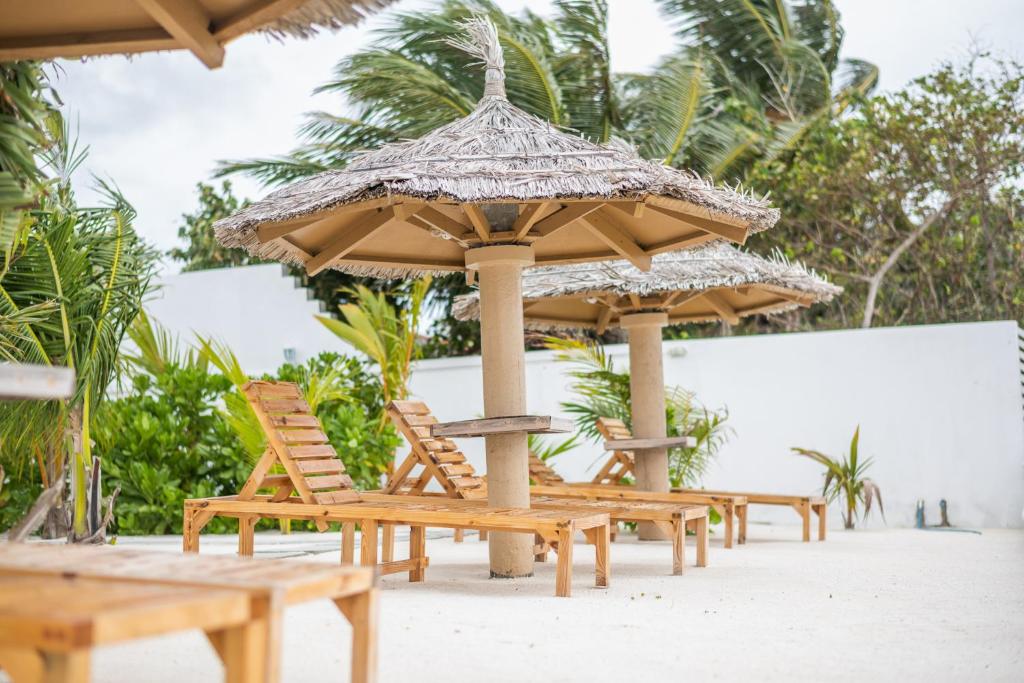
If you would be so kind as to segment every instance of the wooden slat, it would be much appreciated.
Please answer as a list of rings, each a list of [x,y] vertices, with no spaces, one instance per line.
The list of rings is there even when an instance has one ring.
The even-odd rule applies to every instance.
[[[281,383],[273,382],[253,381],[246,384],[243,388],[250,387],[262,398],[291,399],[303,399],[302,393],[298,386],[292,383]]]
[[[440,464],[459,464],[465,462],[466,458],[460,451],[447,451],[449,452],[431,453],[431,459]]]
[[[437,419],[432,415],[423,415],[409,414],[402,417],[410,426],[428,426],[437,423]]]
[[[332,446],[327,443],[322,445],[310,445],[288,446],[287,451],[288,455],[293,459],[298,460],[309,458],[336,457],[336,452]]]
[[[297,429],[295,430],[278,430],[278,434],[283,441],[288,444],[297,443],[308,443],[312,444],[323,443],[328,443],[329,439],[322,431],[315,429]]]
[[[281,427],[320,427],[320,422],[314,415],[271,415],[269,417],[271,424]]]
[[[309,476],[305,477],[305,481],[310,490],[316,491],[320,490],[337,488],[350,489],[353,483],[351,478],[347,475],[338,475],[334,476],[323,476],[313,477]]]
[[[604,449],[616,451],[681,447],[692,447],[696,446],[696,440],[692,437],[685,436],[675,437],[651,438],[646,439],[640,438],[635,438],[608,440],[604,442]]]
[[[335,491],[323,491],[314,493],[314,499],[320,504],[325,505],[329,505],[358,502],[360,499],[360,494],[354,490],[343,489]]]
[[[445,464],[439,466],[440,470],[452,477],[463,475],[470,475],[475,473],[474,467],[470,464]]]
[[[295,462],[299,471],[305,474],[337,474],[344,471],[344,467],[340,460],[336,458],[331,459],[311,460],[303,460]]]
[[[478,477],[455,477],[450,479],[450,482],[458,489],[474,488],[483,484],[483,479]]]
[[[408,414],[419,415],[425,415],[431,413],[425,403],[417,401],[399,400],[394,400],[389,403],[389,407],[404,415]]]
[[[260,401],[260,405],[263,410],[269,413],[312,413],[311,408],[305,400],[299,399],[266,399]]]

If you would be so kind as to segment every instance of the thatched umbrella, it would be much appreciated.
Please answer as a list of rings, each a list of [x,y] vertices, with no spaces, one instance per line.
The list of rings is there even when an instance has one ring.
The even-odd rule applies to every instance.
[[[589,329],[601,333],[616,326],[628,330],[633,427],[636,438],[661,438],[666,437],[664,379],[662,360],[662,328],[666,325],[717,320],[735,323],[743,316],[775,313],[830,300],[843,290],[801,266],[778,257],[770,261],[719,242],[689,250],[655,256],[651,270],[645,273],[627,262],[585,264],[539,268],[527,272],[523,279],[523,301],[525,325],[533,329]],[[667,449],[647,449],[636,453],[637,485],[642,490],[669,491]],[[458,298],[453,308],[455,316],[463,321],[480,317],[480,296],[476,293]],[[660,537],[655,528],[641,527],[641,538]]]
[[[31,0],[0,0],[0,61],[36,59],[188,49],[210,68],[218,67],[223,63],[225,43],[250,32],[259,31],[278,37],[290,36],[308,37],[321,28],[334,29],[357,23],[369,13],[387,6],[394,0]]]
[[[257,257],[302,264],[311,276],[327,268],[380,277],[406,277],[423,273],[478,272],[480,281],[484,403],[486,417],[518,416],[526,413],[521,281],[523,267],[626,258],[640,269],[648,269],[652,254],[691,246],[723,235],[741,242],[749,232],[769,228],[779,215],[764,202],[641,159],[626,150],[609,148],[560,130],[510,104],[505,96],[503,58],[494,25],[481,18],[466,23],[472,41],[456,43],[486,63],[486,85],[474,112],[419,139],[390,144],[355,158],[345,170],[326,172],[274,192],[216,225],[217,238],[226,246],[244,248]],[[489,502],[497,506],[529,507],[526,433],[486,437]],[[520,534],[493,534],[490,548],[492,575],[520,576],[532,573],[532,540]]]

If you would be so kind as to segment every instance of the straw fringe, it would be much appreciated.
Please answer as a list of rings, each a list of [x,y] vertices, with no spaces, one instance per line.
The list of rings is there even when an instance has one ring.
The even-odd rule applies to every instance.
[[[621,295],[635,294],[642,297],[676,291],[695,291],[756,285],[776,286],[812,296],[814,303],[827,303],[844,290],[800,262],[791,262],[777,250],[768,258],[747,253],[720,241],[689,250],[662,254],[654,257],[650,272],[640,271],[626,261],[604,262],[533,268],[523,273],[523,299],[527,301],[566,296],[604,295],[610,293]],[[474,320],[479,318],[479,296],[476,292],[456,298],[452,311],[458,320]],[[758,311],[768,315],[796,309],[799,305],[791,301]],[[580,329],[583,325],[538,324],[527,321],[527,326],[533,329]]]
[[[392,4],[395,0],[309,0],[300,6],[287,13],[275,21],[261,28],[260,31],[277,38],[291,37],[304,38],[312,38],[322,29],[335,30],[359,23],[369,15]]]

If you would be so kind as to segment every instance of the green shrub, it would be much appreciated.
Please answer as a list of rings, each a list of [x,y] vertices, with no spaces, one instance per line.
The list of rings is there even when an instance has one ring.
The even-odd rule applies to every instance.
[[[236,492],[247,477],[251,468],[240,444],[218,410],[219,399],[231,385],[223,376],[210,374],[201,367],[168,365],[158,375],[138,374],[132,377],[130,389],[124,397],[105,403],[93,429],[96,451],[102,458],[105,489],[107,494],[119,485],[121,492],[115,506],[115,532],[127,535],[180,533],[182,528],[183,503],[186,498],[224,495]],[[228,532],[236,526],[232,520],[218,518],[207,528],[213,532]]]

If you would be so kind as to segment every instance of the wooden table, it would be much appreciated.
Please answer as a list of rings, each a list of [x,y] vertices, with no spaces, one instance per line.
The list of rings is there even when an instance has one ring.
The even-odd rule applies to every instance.
[[[484,437],[491,435],[524,432],[530,434],[551,434],[572,432],[573,423],[567,419],[548,416],[524,415],[514,416],[476,419],[434,424],[430,425],[431,437],[461,438]]]
[[[373,569],[291,561],[242,559],[228,556],[202,556],[149,552],[105,546],[70,546],[33,543],[19,544],[0,543],[0,579],[23,578],[32,581],[58,578],[151,588],[166,588],[189,593],[225,593],[240,597],[246,602],[250,623],[245,629],[247,646],[215,629],[206,631],[211,643],[227,666],[228,658],[237,659],[237,650],[246,649],[246,676],[236,678],[229,670],[228,681],[278,681],[280,676],[280,650],[283,607],[316,599],[331,599],[353,627],[351,680],[360,683],[374,681],[376,674],[377,589]],[[0,627],[0,653],[7,644],[8,630]],[[198,623],[183,628],[205,628]]]
[[[237,590],[192,588],[127,581],[55,576],[0,574],[0,665],[16,683],[81,683],[90,680],[90,655],[93,647],[196,628],[203,630],[211,641],[220,641],[218,650],[225,667],[227,682],[260,682],[261,627],[247,594]]]
[[[631,451],[647,449],[658,449],[680,447],[696,447],[696,439],[688,436],[680,436],[676,437],[648,438],[637,438],[606,440],[604,444],[604,451]]]

